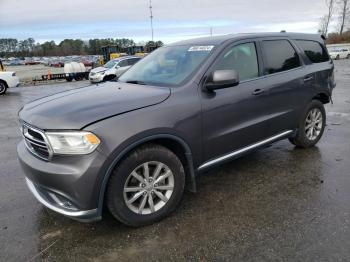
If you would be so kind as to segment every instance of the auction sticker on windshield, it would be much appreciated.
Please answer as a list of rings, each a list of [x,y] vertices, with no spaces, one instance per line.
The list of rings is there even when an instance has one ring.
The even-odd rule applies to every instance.
[[[188,49],[188,51],[211,51],[214,46],[212,45],[208,45],[210,46],[193,46]]]

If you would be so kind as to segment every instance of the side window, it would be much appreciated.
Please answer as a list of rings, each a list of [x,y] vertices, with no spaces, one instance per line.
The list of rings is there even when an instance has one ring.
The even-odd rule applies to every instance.
[[[255,45],[254,43],[245,43],[234,46],[227,51],[219,60],[215,66],[214,65],[214,70],[235,70],[238,72],[240,81],[241,81],[258,77],[259,72],[258,67],[257,55]]]
[[[129,66],[133,65],[141,59],[139,58],[130,58],[132,59],[128,59],[128,65],[131,65]]]
[[[299,57],[296,51],[290,43],[289,41],[285,40],[268,40],[266,41],[262,41],[262,48],[264,56],[264,65],[266,74],[271,74],[288,70],[299,67],[301,65]]]
[[[315,63],[319,63],[329,61],[329,57],[324,47],[319,43],[314,41],[304,40],[297,40],[297,42],[311,62]]]
[[[123,67],[128,66],[128,62],[126,58],[125,60],[120,61],[118,64],[118,66]]]

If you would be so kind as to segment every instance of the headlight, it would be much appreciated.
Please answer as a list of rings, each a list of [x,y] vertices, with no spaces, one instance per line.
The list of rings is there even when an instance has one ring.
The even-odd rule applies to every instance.
[[[54,153],[59,154],[88,154],[94,151],[100,143],[100,141],[98,137],[92,133],[83,131],[78,131],[76,132],[46,132],[45,134],[47,138]]]

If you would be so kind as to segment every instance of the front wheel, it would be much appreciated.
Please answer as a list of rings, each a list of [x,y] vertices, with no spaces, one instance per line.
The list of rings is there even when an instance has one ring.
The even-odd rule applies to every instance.
[[[183,194],[185,182],[185,176],[183,167],[181,162],[173,152],[160,145],[153,144],[141,147],[133,152],[126,158],[115,168],[108,184],[106,199],[108,209],[115,218],[127,225],[137,227],[151,224],[162,219],[174,211],[181,199]]]
[[[304,112],[300,120],[299,119],[299,124],[297,133],[295,137],[289,139],[291,143],[299,147],[306,148],[314,146],[319,141],[323,134],[326,122],[326,115],[323,103],[317,100],[313,100],[308,106]]]
[[[6,83],[5,83],[1,81],[0,82],[0,95],[4,95],[6,93],[7,87]]]

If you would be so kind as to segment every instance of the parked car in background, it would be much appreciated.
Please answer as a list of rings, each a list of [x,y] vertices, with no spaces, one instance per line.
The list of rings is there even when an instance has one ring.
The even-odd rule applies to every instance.
[[[216,166],[282,139],[289,139],[296,147],[307,148],[314,146],[322,137],[326,123],[325,105],[331,101],[332,90],[335,86],[333,61],[329,58],[321,35],[278,33],[228,35],[188,40],[157,49],[130,68],[115,82],[102,83],[98,89],[94,86],[63,92],[37,100],[24,106],[19,115],[24,139],[17,145],[18,157],[26,175],[26,182],[35,197],[44,205],[61,214],[84,221],[101,219],[103,207],[107,207],[115,218],[130,226],[148,225],[160,220],[175,210],[182,197],[185,186],[192,191],[196,191],[196,175]],[[126,60],[120,59],[109,64],[111,68]]]
[[[331,58],[335,60],[342,59],[350,59],[350,49],[347,49],[344,48],[340,49],[333,49],[329,50],[329,54]]]
[[[121,75],[133,65],[141,59],[140,57],[132,56],[124,56],[126,57],[122,57],[115,59],[111,60],[104,65],[100,67],[95,68],[90,71],[89,78],[92,83],[96,83],[110,80],[120,76]]]
[[[8,88],[19,86],[19,78],[17,77],[15,72],[0,71],[0,95],[1,95],[5,94]]]

